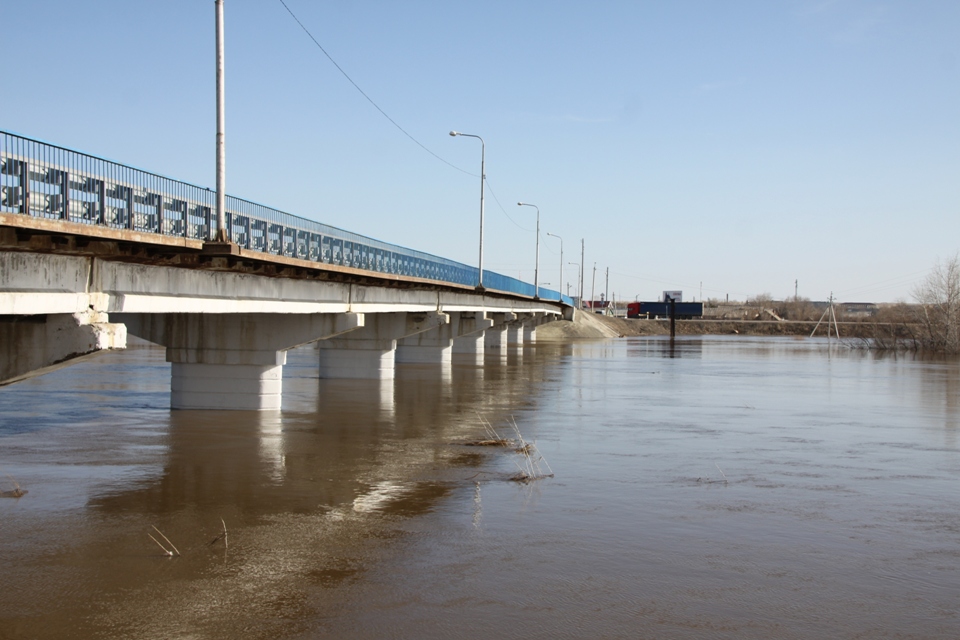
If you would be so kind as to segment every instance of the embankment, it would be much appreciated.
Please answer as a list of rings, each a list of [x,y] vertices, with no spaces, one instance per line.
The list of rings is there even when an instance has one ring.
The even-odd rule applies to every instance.
[[[670,330],[669,320],[663,319],[655,320],[614,318],[577,310],[573,321],[558,321],[540,327],[537,331],[537,340],[562,340],[580,338],[597,338],[660,335],[668,335]],[[691,320],[676,320],[676,335],[788,335],[809,336],[818,323],[810,321],[776,321],[695,319]],[[852,338],[873,338],[878,324],[869,322],[840,322],[839,327],[841,336]],[[826,323],[821,323],[816,335],[826,335]]]

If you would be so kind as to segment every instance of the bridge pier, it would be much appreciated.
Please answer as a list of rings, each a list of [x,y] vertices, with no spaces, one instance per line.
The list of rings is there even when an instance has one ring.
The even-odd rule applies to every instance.
[[[482,367],[484,360],[485,332],[478,333],[469,335],[454,339],[452,350],[453,352],[453,359],[464,364],[473,364]]]
[[[464,353],[456,345],[467,345],[468,349],[466,353],[473,353],[475,359],[478,352],[477,341],[482,339],[482,332],[493,324],[493,320],[487,318],[484,312],[451,312],[449,323],[431,330],[398,340],[396,355],[396,362],[407,363],[433,363],[448,364],[452,362],[454,353]],[[482,363],[482,343],[479,349],[481,365]]]
[[[381,313],[369,315],[366,324],[361,328],[342,337],[326,339],[318,343],[319,355],[319,378],[393,379],[395,371],[395,359],[398,341],[419,334],[437,329],[447,324],[449,318],[447,314],[437,312],[401,313]],[[434,348],[439,348],[439,338],[437,338]]]
[[[517,319],[517,314],[512,312],[503,312],[501,313],[493,313],[494,325],[484,332],[484,347],[487,354],[500,357],[505,358],[507,354],[508,338],[508,324]]]
[[[364,324],[363,314],[223,314],[169,313],[165,314],[117,314],[131,334],[166,347],[166,360],[171,363],[171,409],[280,410],[282,398],[282,368],[286,361],[285,351],[297,346],[357,329]]]
[[[182,409],[280,410],[282,401],[282,370],[286,360],[285,353],[276,353],[279,365],[183,363],[171,363],[171,409]]]
[[[485,332],[495,324],[493,314],[488,312],[480,312],[468,313],[464,312],[460,314],[461,331],[459,336],[454,339],[452,350],[454,359],[461,363],[482,366],[484,361]]]
[[[536,330],[538,326],[547,322],[548,320],[545,313],[539,312],[535,312],[528,315],[527,319],[524,321],[522,331],[524,345],[532,345],[536,343]]]

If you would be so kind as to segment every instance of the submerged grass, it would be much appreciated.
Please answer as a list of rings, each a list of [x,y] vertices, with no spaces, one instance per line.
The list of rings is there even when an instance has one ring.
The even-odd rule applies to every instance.
[[[519,461],[517,457],[513,459],[518,471],[507,478],[512,481],[525,483],[544,478],[553,477],[554,473],[537,448],[535,442],[527,442],[524,438],[514,417],[511,415],[509,424],[516,437],[506,437],[500,434],[482,415],[478,414],[479,419],[487,437],[483,439],[462,443],[466,446],[484,446],[508,448],[520,456]]]

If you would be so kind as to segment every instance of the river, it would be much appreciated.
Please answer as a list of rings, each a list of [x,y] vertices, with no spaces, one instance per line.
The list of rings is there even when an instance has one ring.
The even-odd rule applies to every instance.
[[[169,411],[169,370],[161,349],[142,344],[0,390],[0,489],[27,489],[25,496],[0,498],[0,638],[954,638],[960,636],[960,362],[876,355],[819,339],[724,337],[669,339],[658,337],[541,344],[484,367],[399,365],[393,383],[317,380],[315,350],[301,348],[288,355],[282,413]],[[512,438],[514,422],[548,476],[523,483],[513,479],[528,459],[508,448],[467,445],[488,437],[483,423]]]

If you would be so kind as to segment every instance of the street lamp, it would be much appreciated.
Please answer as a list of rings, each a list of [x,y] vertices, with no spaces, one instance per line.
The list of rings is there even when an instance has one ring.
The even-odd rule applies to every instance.
[[[485,171],[485,144],[482,138],[477,135],[463,133],[455,131],[450,131],[449,135],[453,137],[460,136],[477,138],[481,143],[481,177],[480,208],[480,225],[478,283],[476,288],[481,291],[484,289],[483,282],[483,242],[484,220],[484,193]]]
[[[582,279],[581,282],[580,289],[578,292],[578,296],[580,299],[580,303],[579,305],[582,309]],[[580,265],[580,263],[574,262],[568,262],[568,264],[575,265],[577,266],[579,271]]]
[[[563,242],[562,238],[558,235],[547,232],[546,235],[558,238],[560,241],[560,281],[562,284],[564,280],[563,273]],[[562,295],[562,291],[559,291],[560,295]]]
[[[216,208],[218,229],[215,241],[221,243],[230,242],[226,224],[225,201],[225,130],[224,83],[224,67],[223,0],[216,0],[215,5],[216,43],[216,106],[217,112],[216,121],[217,125],[216,142]]]
[[[534,299],[539,299],[539,283],[538,279],[539,259],[539,227],[540,215],[538,206],[534,204],[518,202],[518,206],[530,206],[535,208],[537,212],[536,233],[536,251],[535,274],[535,294]]]

